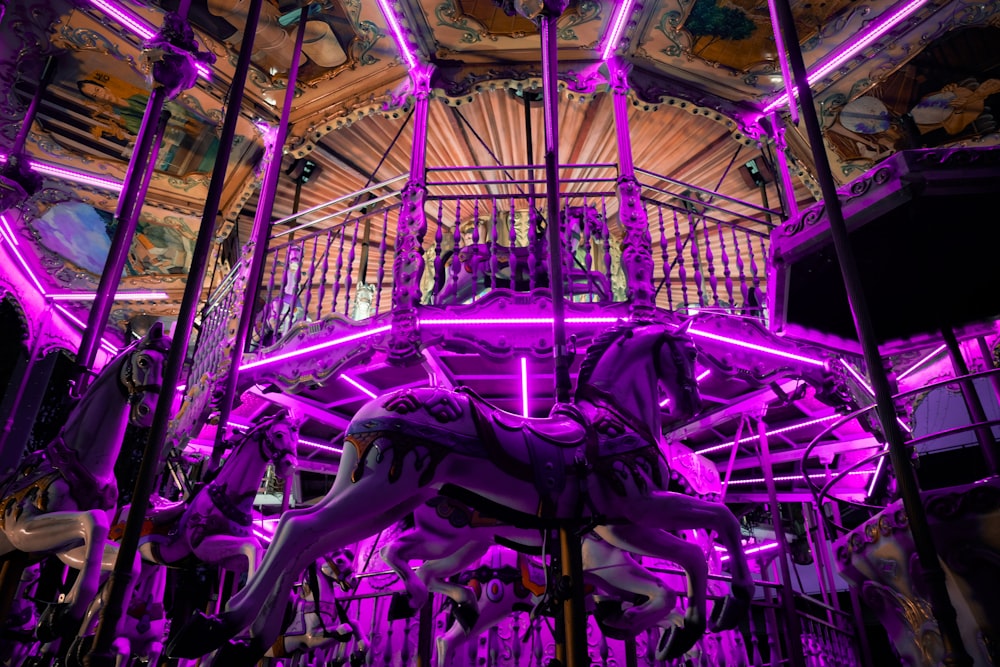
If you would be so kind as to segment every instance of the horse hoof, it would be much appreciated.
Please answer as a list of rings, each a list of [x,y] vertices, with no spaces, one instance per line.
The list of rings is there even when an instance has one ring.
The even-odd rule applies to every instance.
[[[624,640],[636,634],[629,631],[621,625],[622,621],[622,608],[621,601],[615,600],[601,600],[597,602],[594,612],[594,617],[599,629],[606,638],[617,640]]]
[[[221,647],[239,630],[219,617],[210,616],[196,610],[192,616],[168,644],[165,653],[172,658],[197,658]]]
[[[50,604],[40,616],[35,633],[36,639],[43,644],[49,643],[61,638],[75,636],[82,621],[71,616],[69,612],[69,605],[63,604]]]
[[[264,656],[267,650],[267,646],[262,646],[258,638],[246,639],[232,640],[226,643],[219,649],[211,663],[212,667],[254,667]]]
[[[746,596],[740,592],[733,592],[714,605],[709,620],[708,627],[711,632],[719,632],[736,628],[742,619],[746,617],[749,611],[751,601],[749,596]]]
[[[392,594],[388,614],[388,621],[393,621],[410,618],[415,615],[417,610],[410,605],[411,598],[408,594],[396,592]]]
[[[452,612],[456,620],[467,633],[475,626],[480,614],[477,604],[463,603],[454,604]]]
[[[662,634],[657,647],[656,660],[673,660],[679,658],[691,650],[704,634],[704,624],[693,624],[686,618],[684,626],[673,626]]]

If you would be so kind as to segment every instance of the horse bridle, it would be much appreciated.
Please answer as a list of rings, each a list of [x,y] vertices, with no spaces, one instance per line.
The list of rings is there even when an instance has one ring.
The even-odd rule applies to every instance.
[[[154,394],[158,395],[161,391],[161,386],[158,384],[137,384],[134,378],[133,363],[136,356],[145,352],[145,348],[136,348],[125,356],[123,366],[118,378],[125,389],[130,403],[143,394]]]

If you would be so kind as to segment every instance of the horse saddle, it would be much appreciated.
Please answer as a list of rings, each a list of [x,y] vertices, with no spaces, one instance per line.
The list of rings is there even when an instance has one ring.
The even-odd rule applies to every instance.
[[[535,418],[525,417],[499,410],[494,410],[491,416],[492,422],[507,432],[526,431],[549,443],[563,447],[576,447],[585,443],[587,435],[587,430],[583,423],[561,411],[545,418]]]

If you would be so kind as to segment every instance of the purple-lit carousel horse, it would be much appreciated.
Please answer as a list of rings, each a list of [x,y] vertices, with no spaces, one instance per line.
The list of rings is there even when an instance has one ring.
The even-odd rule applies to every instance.
[[[541,522],[599,523],[610,527],[605,538],[620,549],[669,557],[678,545],[666,532],[675,526],[676,498],[666,492],[668,471],[659,448],[662,398],[669,398],[674,418],[693,415],[700,403],[694,373],[695,349],[685,334],[658,322],[630,322],[603,332],[591,345],[580,369],[574,403],[556,406],[548,419],[531,419],[500,411],[470,392],[433,388],[405,389],[374,399],[362,407],[348,426],[343,456],[332,488],[318,504],[283,514],[260,569],[217,617],[195,616],[170,644],[173,657],[194,657],[222,647],[215,664],[240,665],[254,663],[278,636],[288,592],[303,568],[323,554],[357,541],[395,523],[439,493],[454,496],[488,513],[525,525]],[[729,625],[745,612],[754,589],[749,569],[737,550],[734,554],[733,583],[718,622]],[[706,606],[691,605],[681,631],[691,636],[677,643],[691,645],[706,630]],[[250,637],[226,643],[244,631]],[[622,623],[632,620],[626,610]]]
[[[309,656],[314,664],[359,667],[366,664],[370,644],[356,620],[348,617],[346,604],[337,599],[338,591],[354,591],[357,585],[354,568],[354,554],[349,548],[324,557],[308,567],[293,597],[292,620],[268,651],[265,657],[284,659],[297,656]]]
[[[153,500],[145,518],[139,543],[139,557],[132,579],[134,586],[117,633],[115,649],[127,665],[129,657],[141,658],[154,665],[162,652],[166,626],[166,614],[162,603],[166,586],[166,567],[180,568],[206,564],[252,575],[260,562],[264,547],[252,529],[252,506],[268,465],[273,465],[276,476],[286,477],[297,463],[298,425],[287,411],[283,410],[259,422],[241,436],[215,475],[190,498],[174,502],[158,502]],[[83,629],[70,650],[70,654],[81,658],[89,652],[103,596],[97,595],[89,608]],[[105,571],[110,573],[118,556],[118,544],[131,508],[125,504],[111,529],[102,564]]]
[[[457,619],[436,641],[437,667],[449,667],[459,648],[471,639],[495,626],[515,612],[526,611],[534,615],[545,603],[548,590],[546,566],[536,558],[493,544],[482,557],[478,568],[460,574],[452,585],[466,589],[478,611],[472,626],[466,627]],[[600,619],[599,624],[606,628],[604,613],[610,607],[618,614],[621,605],[638,606],[654,598],[663,611],[656,621],[657,625],[669,632],[678,626],[681,617],[674,609],[676,595],[665,587],[661,579],[640,565],[628,554],[589,533],[582,539],[582,552],[585,586],[588,590],[588,610]],[[664,659],[665,648],[661,648],[656,656],[658,660]],[[621,638],[617,632],[612,632],[614,638]]]
[[[114,471],[126,426],[129,422],[142,427],[150,426],[161,386],[162,372],[171,340],[163,334],[162,325],[157,323],[140,339],[114,358],[104,367],[72,410],[58,436],[44,448],[27,456],[12,477],[0,483],[0,559],[18,551],[40,557],[55,554],[64,562],[81,571],[60,605],[52,605],[43,617],[38,633],[43,641],[75,632],[98,588],[105,543],[118,492]]]

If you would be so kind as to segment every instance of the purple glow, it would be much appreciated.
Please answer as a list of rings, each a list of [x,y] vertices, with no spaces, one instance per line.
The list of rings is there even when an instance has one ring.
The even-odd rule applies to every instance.
[[[377,397],[377,394],[351,377],[345,374],[341,374],[340,378],[350,384],[369,397],[373,399]]]
[[[735,346],[753,350],[780,357],[786,358],[821,367],[826,367],[826,362],[801,355],[756,344],[751,343],[709,332],[689,329],[688,333],[694,336],[698,336],[731,344]]]
[[[903,379],[931,360],[946,348],[946,344],[943,343],[917,362],[904,372],[897,376],[897,382]]]
[[[775,2],[777,0],[768,0],[768,6],[771,19],[772,29],[774,38],[785,91],[786,97],[790,97],[794,88],[794,83],[789,70],[788,57],[784,42],[784,38],[780,29]],[[797,125],[799,121],[797,105],[789,105],[790,116],[793,123]]]
[[[284,353],[246,363],[240,366],[238,370],[243,371],[268,365],[320,350],[326,349],[388,331],[392,327],[385,325],[321,343]]]
[[[321,450],[338,454],[342,454],[342,449],[331,446],[331,445],[309,440],[301,438],[299,438],[299,444]]]
[[[867,495],[869,498],[873,495],[875,487],[885,462],[885,458],[884,454],[888,451],[888,442],[883,447],[882,451],[883,455],[879,457],[877,465],[874,471],[867,491]]]
[[[164,300],[169,298],[168,293],[152,291],[148,292],[136,291],[138,292],[116,292],[115,297],[115,301]],[[55,301],[93,301],[98,296],[94,293],[82,292],[80,293],[54,293],[45,295]]]
[[[855,40],[847,42],[827,56],[813,72],[808,73],[807,82],[811,86],[852,58],[863,49],[900,23],[920,8],[928,0],[911,0],[902,7],[886,16],[873,27]],[[790,99],[786,93],[777,97],[764,108],[765,113],[788,104]]]
[[[863,376],[860,375],[854,368],[841,358],[840,359],[841,363],[844,367],[867,393],[874,398],[875,394],[873,389]],[[896,419],[897,423],[908,433],[912,433],[912,429],[897,416]]]
[[[86,329],[86,324],[77,318],[70,312],[63,307],[57,304],[53,304],[54,308],[60,312],[65,317],[82,330]],[[119,348],[102,337],[100,343],[103,348],[112,355],[119,353]]]
[[[618,7],[612,21],[612,27],[606,37],[601,56],[602,60],[606,60],[612,55],[619,45],[627,20],[631,13],[632,7],[634,0],[624,0]]]
[[[428,325],[444,325],[457,326],[468,325],[472,326],[509,324],[518,325],[540,325],[551,326],[554,318],[548,317],[538,317],[536,318],[436,318],[420,319],[421,324]],[[616,317],[569,317],[564,319],[566,324],[614,324],[620,320]]]
[[[41,295],[45,297],[45,291],[37,277],[35,275],[29,264],[17,248],[15,244],[11,244],[10,249],[26,273]],[[12,240],[15,236],[5,215],[0,214],[0,220],[5,232],[5,236],[9,236]]]
[[[767,436],[779,434],[795,430],[812,425],[839,418],[839,414],[834,413],[830,415],[790,425],[766,432]],[[704,454],[709,453],[730,447],[736,444],[740,444],[758,439],[759,435],[756,434],[744,437],[735,442],[727,442],[705,448],[697,451],[696,454]]]
[[[91,0],[93,5],[116,20],[142,39],[149,42],[157,33],[157,29],[124,7],[110,0]],[[195,66],[199,76],[205,79],[211,79],[211,69],[203,63],[197,62]]]
[[[526,357],[520,357],[521,377],[522,410],[523,417],[529,417],[528,392],[527,361]]]
[[[32,170],[40,174],[74,182],[89,185],[116,192],[120,192],[123,187],[122,183],[108,179],[88,174],[67,169],[35,160],[30,160],[29,163]]]
[[[695,378],[696,384],[712,373],[711,372],[711,369],[706,369]],[[659,403],[659,407],[665,407],[670,401],[669,396]]]
[[[770,550],[779,547],[779,543],[776,541],[772,542],[767,542],[744,550],[744,554],[748,556]],[[729,560],[730,556],[727,552],[720,556],[720,561],[724,561]]]
[[[762,477],[760,478],[753,478],[734,480],[729,480],[729,485],[759,484],[767,481]],[[779,482],[794,481],[803,479],[804,475],[785,475],[772,477],[774,482]],[[868,469],[864,470],[856,470],[847,472],[845,476],[856,475],[866,475],[874,473],[875,469]],[[822,479],[827,477],[827,473],[814,473],[808,475],[809,479]]]
[[[392,30],[394,39],[401,54],[411,70],[415,70],[418,64],[415,55],[410,49],[404,33],[393,10],[389,5],[387,0],[378,0],[378,5],[384,17]]]

